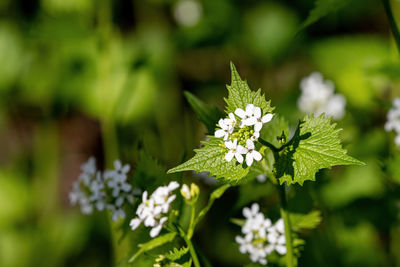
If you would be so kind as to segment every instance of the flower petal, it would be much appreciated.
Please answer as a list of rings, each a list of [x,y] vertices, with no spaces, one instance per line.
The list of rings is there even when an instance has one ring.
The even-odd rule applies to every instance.
[[[254,110],[254,117],[259,118],[261,118],[261,108],[259,107],[255,107]]]
[[[253,150],[251,154],[253,158],[257,161],[260,161],[262,158],[262,154],[255,150]]]
[[[273,114],[269,113],[265,115],[262,117],[262,122],[265,123],[266,123],[272,120],[273,116]]]
[[[227,141],[229,142],[225,142],[225,146],[229,149],[234,149],[235,147],[234,143],[231,141]]]
[[[249,104],[247,105],[246,106],[246,112],[248,116],[249,116],[253,115],[254,111],[254,106],[253,104]]]
[[[235,153],[235,156],[238,162],[241,163],[242,163],[244,159],[242,155],[239,153]]]
[[[150,236],[153,238],[159,235],[160,232],[162,228],[162,226],[163,225],[159,224],[158,225],[152,228],[150,232]]]
[[[243,118],[246,116],[246,112],[242,109],[241,108],[237,108],[235,111],[235,113],[238,117]]]
[[[215,131],[215,137],[219,138],[225,136],[225,131],[221,129],[219,129]]]
[[[233,151],[229,151],[225,156],[225,160],[229,162],[233,159],[234,155]]]
[[[141,223],[141,220],[139,218],[135,218],[130,221],[130,227],[133,229],[131,230],[135,230]]]
[[[254,125],[254,130],[255,132],[259,132],[262,128],[263,124],[262,122],[257,121]]]
[[[277,245],[276,248],[275,248],[278,253],[282,255],[286,254],[287,251],[286,246],[281,245]]]
[[[247,139],[246,142],[246,147],[249,149],[254,149],[255,147],[253,141],[249,139]]]
[[[253,158],[251,154],[249,152],[246,156],[246,164],[249,166],[251,166],[253,162]]]
[[[237,153],[242,154],[246,154],[248,151],[249,150],[244,147],[240,145],[239,144],[236,148]]]

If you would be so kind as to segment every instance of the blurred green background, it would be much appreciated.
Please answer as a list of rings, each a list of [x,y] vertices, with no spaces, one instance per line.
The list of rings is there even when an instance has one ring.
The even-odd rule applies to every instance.
[[[207,132],[183,97],[183,91],[189,91],[208,103],[223,109],[226,83],[230,83],[229,60],[233,61],[253,89],[262,88],[278,113],[283,114],[294,126],[302,115],[296,107],[300,79],[314,71],[319,71],[336,84],[336,90],[347,98],[346,117],[338,123],[344,143],[350,154],[366,162],[367,167],[339,167],[319,172],[316,182],[307,182],[304,187],[294,186],[290,192],[292,210],[303,212],[316,208],[322,211],[323,223],[314,231],[302,233],[306,243],[299,262],[299,266],[400,266],[400,149],[395,147],[392,134],[384,131],[383,126],[393,98],[400,95],[400,71],[399,58],[381,2],[376,0],[350,1],[303,30],[301,26],[314,6],[314,0],[283,1],[189,0],[0,0],[0,267],[32,266],[115,266],[118,247],[113,244],[108,214],[81,215],[78,208],[69,206],[68,193],[80,170],[80,166],[91,154],[97,158],[101,167],[111,167],[113,160],[118,158],[136,167],[142,149],[169,169],[192,155]],[[271,184],[253,181],[241,187],[231,189],[213,208],[193,240],[215,266],[243,266],[249,263],[248,255],[241,255],[233,239],[241,230],[228,221],[233,217],[241,217],[241,207],[259,201],[268,217],[278,218],[278,195]],[[212,187],[197,176],[188,172],[186,179],[197,179],[204,194]],[[400,22],[400,2],[393,0],[392,4],[396,18]]]

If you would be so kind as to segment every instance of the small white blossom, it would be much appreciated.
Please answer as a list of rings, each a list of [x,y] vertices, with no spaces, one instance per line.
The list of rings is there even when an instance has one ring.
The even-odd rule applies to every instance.
[[[267,178],[265,174],[259,174],[256,178],[257,181],[261,183],[264,183],[265,182]]]
[[[393,101],[393,106],[389,111],[387,114],[387,121],[385,124],[385,129],[386,131],[390,131],[394,130],[395,131],[397,135],[395,138],[395,144],[399,146],[400,146],[400,98],[395,98]]]
[[[284,223],[283,219],[279,219],[270,229],[270,231],[268,235],[268,242],[270,242],[270,245],[268,245],[268,251],[271,251],[276,250],[279,254],[283,255],[286,254],[287,249],[286,248],[286,241],[284,233],[285,233],[284,227]]]
[[[246,164],[249,166],[251,166],[253,162],[253,160],[259,161],[263,158],[262,157],[261,153],[256,150],[255,149],[254,143],[249,138],[246,142],[246,150],[247,148],[246,157]]]
[[[220,138],[220,137],[224,137],[224,140],[228,140],[229,136],[233,131],[236,124],[236,119],[233,113],[229,113],[229,118],[221,119],[220,119],[218,124],[221,129],[216,130],[215,133],[215,137]]]
[[[254,132],[252,136],[250,138],[251,141],[257,141],[260,135],[260,133],[258,132]]]
[[[280,255],[286,254],[286,245],[284,233],[284,227],[283,220],[279,219],[273,226],[270,219],[264,217],[264,215],[260,212],[258,203],[254,203],[250,208],[245,207],[243,210],[243,215],[246,219],[245,223],[242,227],[242,232],[245,236],[236,236],[235,240],[239,245],[239,251],[244,254],[248,253],[251,261],[266,265],[267,261],[266,257],[274,251],[277,251]]]
[[[142,203],[138,207],[137,212],[136,210],[137,217],[131,220],[130,223],[132,230],[135,230],[142,222],[147,227],[152,227],[152,230],[150,232],[150,236],[153,237],[157,236],[160,232],[164,223],[167,221],[167,217],[163,216],[169,212],[170,205],[175,199],[177,196],[171,193],[180,186],[176,181],[171,181],[168,186],[161,186],[156,189],[148,199],[147,191],[143,192],[142,199]]]
[[[215,132],[215,137],[219,138],[223,137],[225,143],[225,147],[229,149],[225,156],[225,160],[229,162],[235,157],[240,164],[244,162],[243,154],[247,154],[246,159],[248,166],[252,165],[254,159],[258,161],[262,159],[262,155],[254,149],[254,141],[257,141],[260,136],[260,132],[264,124],[270,122],[273,117],[273,113],[262,114],[262,109],[252,104],[247,104],[244,110],[236,107],[235,114],[231,113],[227,114],[229,118],[220,119],[218,124],[219,128]],[[238,124],[234,114],[240,119]],[[248,148],[243,146],[249,144]]]
[[[174,11],[173,13],[174,17],[178,24],[180,24],[186,27],[191,27],[197,25],[200,20],[202,16],[203,12],[201,1],[193,0],[181,0],[177,1],[174,7]]]
[[[73,205],[79,204],[81,208],[82,213],[87,214],[91,214],[95,208],[99,211],[106,209],[112,211],[112,220],[115,221],[126,216],[122,208],[126,201],[132,204],[134,201],[134,195],[140,194],[140,190],[131,188],[133,187],[127,182],[127,175],[130,169],[129,164],[123,165],[118,159],[114,163],[115,170],[105,170],[103,173],[97,169],[94,157],[92,157],[85,163],[81,167],[82,172],[79,176],[77,181],[73,184],[73,188],[69,195],[70,201]]]
[[[247,104],[245,110],[244,110],[240,108],[236,108],[235,113],[237,116],[241,118],[240,127],[241,128],[243,128],[245,126],[249,126],[254,125],[255,121],[255,118],[253,117],[254,111],[254,105],[252,104]]]
[[[272,120],[274,114],[268,113],[263,116],[262,117],[261,108],[259,107],[255,107],[253,112],[254,124],[254,131],[259,133],[263,126],[263,124],[267,123]]]
[[[242,164],[243,160],[244,160],[242,155],[247,153],[247,149],[242,146],[237,144],[237,140],[236,138],[233,142],[231,141],[225,142],[225,146],[229,149],[229,151],[225,156],[226,161],[230,162],[233,158],[234,156],[240,164],[241,162]]]
[[[298,106],[300,110],[308,114],[314,114],[318,116],[324,112],[326,116],[330,116],[334,119],[340,119],[345,115],[345,110],[346,100],[343,95],[339,94],[334,94],[334,84],[330,81],[324,80],[322,74],[315,72],[310,75],[302,79],[300,86],[302,93],[298,101]]]

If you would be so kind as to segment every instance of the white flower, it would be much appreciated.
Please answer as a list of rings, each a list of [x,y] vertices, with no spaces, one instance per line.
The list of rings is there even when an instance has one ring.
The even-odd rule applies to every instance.
[[[283,219],[279,219],[271,229],[268,235],[268,242],[270,242],[270,244],[266,250],[271,251],[276,250],[279,254],[283,255],[286,254],[287,249],[286,248],[286,241],[284,233],[285,233],[284,227],[284,223]]]
[[[242,146],[237,144],[237,140],[236,138],[233,142],[231,141],[225,142],[225,146],[229,149],[229,151],[225,156],[226,161],[230,162],[233,158],[234,156],[240,164],[241,163],[243,162],[243,157],[242,155],[247,153],[247,149]]]
[[[395,138],[395,144],[399,146],[400,146],[400,98],[395,98],[393,101],[393,106],[389,111],[387,114],[387,121],[385,124],[385,129],[386,131],[390,131],[394,130],[395,131],[397,135]]]
[[[138,189],[132,189],[132,186],[127,182],[128,174],[130,167],[128,164],[124,165],[117,159],[114,163],[115,170],[107,170],[103,172],[97,170],[95,158],[91,157],[88,161],[81,166],[82,172],[79,176],[78,181],[74,183],[73,188],[69,196],[72,205],[79,204],[81,208],[82,213],[87,214],[91,214],[95,208],[99,211],[106,209],[112,211],[112,218],[114,221],[125,217],[125,213],[122,208],[126,201],[133,204],[134,200],[134,195],[138,193]]]
[[[240,236],[236,236],[235,241],[240,245],[239,247],[239,251],[243,254],[244,254],[251,251],[253,244],[252,246],[253,237],[252,233],[247,233],[244,238]]]
[[[254,105],[252,104],[247,104],[245,110],[244,110],[240,108],[236,108],[235,113],[237,116],[241,118],[240,127],[241,128],[243,128],[245,126],[249,126],[254,125],[256,120],[253,116],[254,112]]]
[[[315,72],[310,75],[302,79],[300,86],[302,93],[298,101],[298,106],[300,110],[308,114],[314,114],[318,116],[324,112],[326,116],[330,116],[334,119],[340,119],[344,116],[345,112],[345,108],[346,100],[343,95],[338,94],[334,94],[334,86],[332,82],[324,80],[322,74]]]
[[[258,182],[263,183],[265,182],[267,178],[266,175],[262,174],[259,174],[256,178]]]
[[[253,160],[259,161],[263,158],[262,157],[261,153],[255,150],[255,147],[253,141],[252,142],[249,138],[246,142],[246,146],[247,150],[246,155],[246,164],[249,166],[251,166],[253,162]]]
[[[157,236],[160,232],[164,223],[167,221],[167,217],[163,216],[163,215],[168,213],[170,205],[177,196],[171,193],[180,186],[176,181],[171,181],[168,186],[162,186],[157,188],[149,198],[147,191],[143,192],[142,199],[142,203],[138,207],[137,212],[136,210],[137,217],[132,219],[130,222],[131,229],[134,230],[142,223],[147,227],[152,227],[152,230],[150,232],[150,236],[153,237]]]
[[[224,137],[224,140],[228,140],[229,136],[233,131],[236,124],[236,119],[233,113],[229,113],[229,118],[221,119],[220,119],[218,124],[221,129],[216,130],[215,133],[215,137],[220,138],[220,137]]]
[[[239,251],[242,253],[249,253],[250,259],[251,261],[259,263],[263,265],[267,264],[267,259],[265,258],[275,250],[282,255],[286,253],[286,245],[284,233],[284,224],[282,219],[279,219],[273,226],[270,219],[264,217],[264,216],[259,210],[259,205],[255,203],[249,208],[245,207],[243,210],[243,214],[246,219],[245,223],[242,227],[242,232],[245,236],[236,236],[235,240],[239,245]]]
[[[253,112],[255,120],[254,125],[254,131],[259,133],[262,128],[263,124],[267,123],[272,120],[274,114],[268,113],[263,116],[262,117],[261,108],[259,107],[255,107]]]

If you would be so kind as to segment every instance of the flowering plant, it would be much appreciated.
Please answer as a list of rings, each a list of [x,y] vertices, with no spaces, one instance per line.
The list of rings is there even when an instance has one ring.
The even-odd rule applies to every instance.
[[[264,265],[272,262],[295,266],[300,255],[301,246],[305,243],[297,233],[302,230],[315,228],[321,220],[320,212],[316,210],[306,214],[295,213],[288,210],[286,190],[295,184],[302,185],[307,181],[315,181],[315,175],[318,170],[338,165],[364,164],[348,155],[341,145],[337,129],[331,119],[322,114],[318,116],[307,116],[300,120],[295,130],[290,134],[288,124],[284,118],[276,113],[270,102],[266,100],[260,89],[254,93],[240,77],[234,65],[231,64],[232,84],[227,86],[229,95],[226,99],[226,115],[210,107],[189,93],[185,94],[211,135],[202,143],[202,147],[195,150],[195,156],[176,167],[169,170],[168,174],[185,171],[208,172],[222,183],[211,193],[206,204],[199,203],[200,189],[195,183],[189,185],[178,182],[182,179],[178,177],[168,183],[164,180],[158,185],[151,188],[149,180],[138,187],[133,180],[127,181],[130,165],[122,165],[120,161],[115,161],[115,170],[97,171],[93,157],[82,166],[82,172],[70,195],[71,203],[80,205],[83,213],[91,213],[95,207],[99,211],[106,209],[111,210],[113,221],[126,217],[131,230],[137,230],[142,225],[150,230],[150,240],[142,244],[130,258],[127,263],[133,263],[144,253],[169,244],[174,248],[166,253],[157,253],[152,266],[199,266],[209,264],[205,257],[199,258],[192,239],[199,221],[207,214],[216,199],[220,198],[228,188],[234,185],[241,185],[257,177],[264,177],[277,187],[280,198],[280,217],[274,223],[261,212],[262,207],[254,202],[251,207],[242,209],[245,220],[238,218],[232,218],[232,222],[240,226],[243,235],[236,235],[239,252],[249,255],[251,261]],[[315,78],[322,84],[321,77],[314,74],[305,82],[310,83]],[[187,223],[183,222],[181,214],[190,209]],[[140,172],[140,164],[137,165],[136,174]],[[134,179],[145,179],[140,177],[134,175]],[[299,102],[304,102],[305,94]],[[332,91],[328,90],[331,98]],[[141,194],[141,198],[134,197]]]

